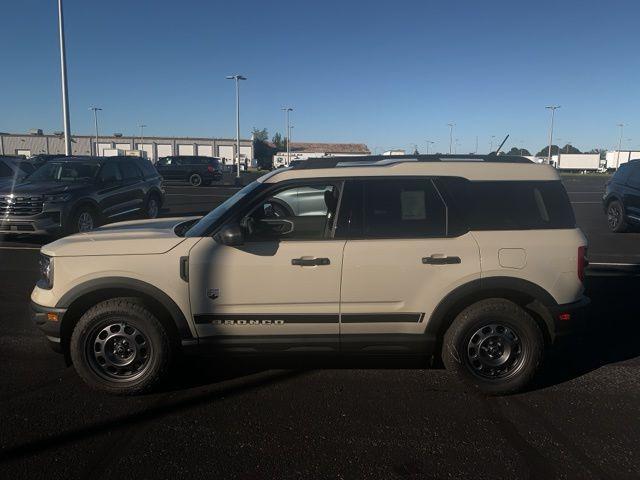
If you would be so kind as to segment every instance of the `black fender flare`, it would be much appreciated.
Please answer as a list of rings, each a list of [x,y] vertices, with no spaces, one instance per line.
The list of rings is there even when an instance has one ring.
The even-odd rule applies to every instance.
[[[455,317],[460,311],[470,304],[485,298],[506,296],[525,299],[529,300],[526,305],[544,321],[549,339],[553,340],[555,333],[554,321],[550,312],[558,304],[551,294],[543,288],[529,281],[520,278],[504,276],[497,276],[473,280],[454,289],[439,303],[427,322],[426,333],[440,341]]]
[[[174,322],[180,337],[184,340],[194,338],[192,334],[186,319],[182,311],[168,295],[158,288],[146,282],[136,279],[124,277],[104,277],[86,281],[74,287],[68,291],[61,297],[56,305],[56,308],[68,309],[76,300],[88,294],[105,290],[120,290],[141,293],[153,298],[163,306],[169,313]]]

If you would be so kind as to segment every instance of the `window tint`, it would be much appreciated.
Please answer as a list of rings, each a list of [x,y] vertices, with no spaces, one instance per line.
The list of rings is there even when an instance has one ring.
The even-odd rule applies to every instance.
[[[315,185],[299,186],[284,189],[260,202],[242,221],[249,241],[290,240],[317,240],[324,239],[331,230],[337,209],[339,193],[336,186],[323,184]]]
[[[626,182],[630,169],[628,164],[622,164],[617,170],[614,174],[612,178],[612,182],[616,182],[624,184]]]
[[[13,173],[11,168],[4,163],[5,162],[0,161],[0,177],[8,177],[12,176]]]
[[[108,162],[103,165],[100,174],[100,178],[102,182],[108,183],[115,182],[123,180],[122,179],[119,168],[115,162]]]
[[[410,179],[396,178],[394,179],[372,179],[363,181],[363,199],[362,236],[366,238],[405,238],[438,237],[446,235],[446,207],[443,202],[430,179]]]
[[[27,174],[29,174],[33,173],[36,169],[36,167],[32,164],[28,162],[22,162],[18,164],[18,168],[23,172]]]
[[[640,188],[640,165],[633,165],[628,168],[629,173],[627,180],[627,184],[634,188]]]
[[[450,225],[454,228],[458,224],[463,223],[472,230],[509,230],[575,228],[575,220],[572,208],[565,190],[560,181],[469,181],[465,179],[452,177],[444,177],[437,180],[438,187],[443,193],[450,209],[449,216]]]
[[[131,161],[125,161],[120,163],[120,169],[122,173],[123,180],[137,179],[141,177],[140,171],[136,165]]]
[[[156,170],[149,160],[143,159],[139,158],[141,159],[136,159],[136,164],[139,166],[143,173],[145,177],[152,177],[157,175],[157,171]]]

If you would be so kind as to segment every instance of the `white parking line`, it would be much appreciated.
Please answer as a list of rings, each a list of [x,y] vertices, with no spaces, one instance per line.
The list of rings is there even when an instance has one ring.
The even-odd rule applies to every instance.
[[[0,246],[0,250],[40,250],[41,247],[22,247],[4,246]]]
[[[168,193],[164,195],[167,196],[178,196],[199,197],[206,197],[211,198],[215,197],[224,198],[228,198],[232,195],[217,195],[197,194],[188,194],[172,193]]]
[[[600,204],[603,202],[599,201],[571,201],[572,204]]]
[[[640,263],[625,263],[603,262],[589,262],[590,267],[591,266],[607,266],[628,267],[640,267]]]
[[[600,191],[567,191],[568,194],[601,194],[604,192]]]

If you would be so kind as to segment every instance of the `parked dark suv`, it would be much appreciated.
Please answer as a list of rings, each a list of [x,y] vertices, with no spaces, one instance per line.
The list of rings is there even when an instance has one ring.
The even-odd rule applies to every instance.
[[[0,233],[45,234],[64,234],[90,230],[103,223],[118,220],[129,214],[139,214],[150,219],[157,217],[164,198],[161,178],[149,160],[135,157],[92,157],[86,156],[53,159],[42,165],[21,182],[0,188]]]
[[[632,224],[636,225],[640,224],[640,160],[633,160],[621,165],[606,186],[603,198],[603,204],[607,218],[609,229],[614,232],[624,232],[628,230]]]
[[[159,159],[156,165],[157,170],[164,179],[170,181],[185,181],[194,186],[210,185],[212,181],[218,181],[222,179],[222,172],[219,158],[199,156],[167,156]]]

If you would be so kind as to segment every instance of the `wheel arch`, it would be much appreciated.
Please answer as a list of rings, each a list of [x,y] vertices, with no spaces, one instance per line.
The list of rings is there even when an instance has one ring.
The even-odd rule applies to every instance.
[[[512,277],[502,276],[498,277],[491,277],[475,280],[458,287],[451,292],[439,303],[428,321],[426,330],[428,334],[437,340],[439,354],[442,340],[447,330],[459,313],[467,307],[481,300],[492,298],[503,298],[514,302],[526,310],[535,320],[542,332],[546,344],[552,344],[555,338],[555,328],[550,309],[558,304],[550,293],[538,285],[523,279]]]
[[[184,314],[174,301],[165,293],[156,287],[140,280],[123,277],[109,277],[87,281],[76,286],[63,295],[55,307],[67,309],[61,324],[61,346],[67,360],[70,361],[69,350],[69,343],[74,327],[85,312],[97,303],[110,299],[120,297],[133,298],[139,301],[151,311],[167,330],[171,338],[179,348],[181,340],[190,340],[194,339]]]

